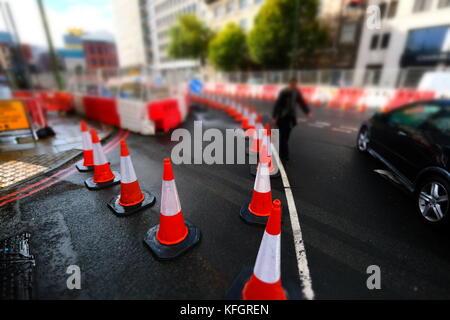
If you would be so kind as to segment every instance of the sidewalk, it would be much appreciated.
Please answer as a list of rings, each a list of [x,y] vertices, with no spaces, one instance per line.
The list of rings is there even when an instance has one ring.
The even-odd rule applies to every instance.
[[[18,139],[14,137],[4,138],[0,141],[0,192],[4,191],[39,175],[53,170],[73,159],[82,153],[82,145],[80,129],[80,117],[72,115],[70,116],[59,116],[55,114],[50,114],[48,120],[56,135],[54,137],[38,141]],[[88,125],[98,131],[100,139],[106,139],[113,131],[113,127],[106,125],[88,121]]]

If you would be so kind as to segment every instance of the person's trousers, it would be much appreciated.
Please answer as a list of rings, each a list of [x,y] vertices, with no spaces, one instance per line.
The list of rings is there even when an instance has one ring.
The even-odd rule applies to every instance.
[[[279,135],[280,139],[279,143],[280,147],[280,158],[283,160],[288,160],[289,158],[289,141],[290,135],[293,127],[291,121],[278,121],[277,123],[279,130]]]

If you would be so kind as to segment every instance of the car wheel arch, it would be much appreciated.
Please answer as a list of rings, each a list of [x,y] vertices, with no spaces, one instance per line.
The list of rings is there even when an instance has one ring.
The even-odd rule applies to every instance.
[[[422,182],[430,178],[430,177],[437,176],[446,179],[450,182],[450,173],[444,169],[439,167],[429,167],[420,171],[420,172],[417,176],[414,183],[414,188],[416,192],[418,188],[419,188]]]

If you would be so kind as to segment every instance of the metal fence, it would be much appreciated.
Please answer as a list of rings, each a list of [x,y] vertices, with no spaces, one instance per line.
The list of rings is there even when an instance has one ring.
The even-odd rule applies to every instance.
[[[115,95],[127,94],[140,99],[145,97],[145,91],[141,87],[166,87],[177,86],[190,80],[195,77],[201,79],[205,82],[244,83],[249,84],[285,84],[291,77],[295,76],[301,84],[318,86],[355,87],[407,88],[416,88],[425,72],[438,70],[435,68],[408,68],[387,70],[373,69],[359,70],[361,79],[357,81],[357,69],[328,69],[306,70],[267,71],[251,72],[237,72],[223,73],[210,70],[197,68],[165,70],[156,70],[149,66],[140,66],[133,68],[124,68],[90,71],[81,73],[69,72],[63,73],[67,91],[100,95],[108,94]],[[38,87],[43,87],[47,89],[57,89],[52,73],[33,74],[33,84]],[[450,72],[450,68],[439,68],[440,71]]]
[[[216,72],[208,75],[208,80],[215,82],[226,82],[237,83],[260,84],[270,83],[277,84],[285,84],[291,77],[295,76],[299,82],[305,85],[314,85],[329,86],[348,87],[353,86],[393,88],[416,88],[420,81],[423,75],[427,72],[439,70],[442,71],[450,72],[450,68],[423,67],[417,68],[378,69],[370,69],[360,70],[362,74],[362,81],[355,81],[355,74],[357,71],[353,69],[327,69],[305,70],[281,71],[243,72],[236,72],[224,73]],[[387,81],[381,81],[382,77],[389,80]]]

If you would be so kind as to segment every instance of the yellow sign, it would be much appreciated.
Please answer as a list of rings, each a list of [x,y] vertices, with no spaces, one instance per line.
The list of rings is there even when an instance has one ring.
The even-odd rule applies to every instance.
[[[82,29],[78,28],[69,28],[68,31],[69,34],[72,35],[77,36],[81,36],[85,34],[85,33]]]
[[[27,117],[27,113],[26,108],[23,102],[18,100],[0,100],[0,132],[7,131],[29,129],[30,125]]]

